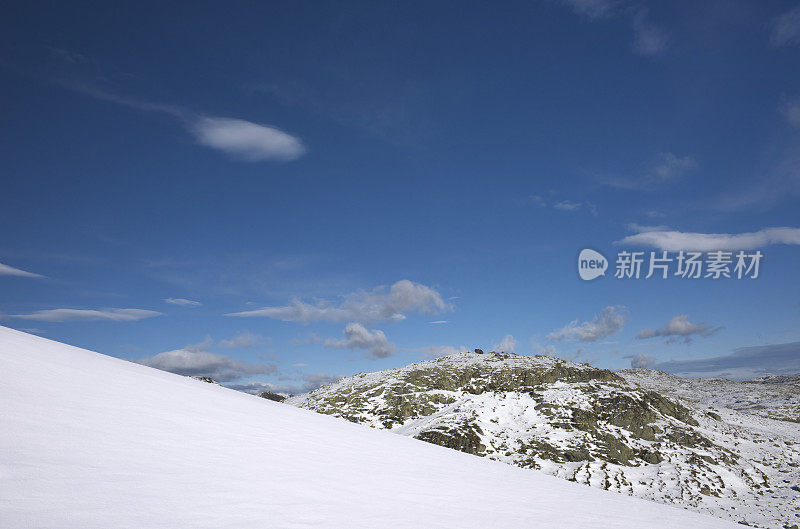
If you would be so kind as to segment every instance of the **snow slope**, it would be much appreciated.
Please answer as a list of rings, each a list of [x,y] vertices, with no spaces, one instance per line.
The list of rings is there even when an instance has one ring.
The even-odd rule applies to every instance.
[[[277,528],[322,527],[508,528],[541,527],[576,528],[717,528],[737,526],[714,518],[571,483],[556,478],[238,392],[0,327],[0,526],[11,528],[195,528],[254,527]]]

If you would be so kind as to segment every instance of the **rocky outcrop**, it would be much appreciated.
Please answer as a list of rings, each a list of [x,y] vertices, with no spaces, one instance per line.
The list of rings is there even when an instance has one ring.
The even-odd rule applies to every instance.
[[[219,385],[213,378],[206,376],[192,376],[191,378],[202,382]]]
[[[278,402],[282,402],[285,401],[286,397],[282,395],[273,392],[267,391],[258,394],[259,397]]]

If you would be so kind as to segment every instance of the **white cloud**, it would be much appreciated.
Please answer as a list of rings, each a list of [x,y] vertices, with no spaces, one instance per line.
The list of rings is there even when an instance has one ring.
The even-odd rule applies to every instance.
[[[46,277],[39,274],[29,272],[19,269],[0,263],[0,276],[6,275],[9,276],[25,277],[30,278],[41,278]]]
[[[755,170],[756,176],[750,178],[748,183],[736,189],[724,191],[718,199],[707,202],[707,205],[726,212],[741,211],[751,212],[768,210],[776,204],[796,199],[800,194],[800,142],[800,138],[788,134],[788,141],[773,148],[770,153],[762,158]]]
[[[220,150],[238,159],[246,161],[257,161],[268,160],[289,161],[297,159],[305,153],[305,147],[300,140],[276,128],[233,118],[211,117],[203,117],[198,119],[191,125],[190,129],[200,144]]]
[[[608,306],[603,310],[601,314],[596,316],[593,320],[579,323],[577,319],[572,321],[564,327],[547,335],[547,339],[556,341],[573,340],[588,342],[593,342],[619,332],[624,326],[627,320],[627,309],[623,307]]]
[[[625,3],[624,1],[610,0],[557,0],[562,4],[568,7],[577,14],[593,21],[618,16],[632,16],[631,23],[634,39],[632,47],[634,52],[640,55],[647,56],[657,55],[665,51],[669,46],[669,38],[665,31],[651,23],[648,18],[647,10],[643,8],[635,9],[615,9],[620,5]]]
[[[770,37],[770,42],[775,46],[780,46],[800,43],[800,6],[797,6],[792,9],[784,13],[775,19],[772,25],[772,31]]]
[[[596,205],[588,201],[584,202],[575,202],[567,200],[563,200],[553,204],[553,208],[560,211],[564,211],[573,212],[582,210],[585,207],[592,215],[597,216],[598,212]]]
[[[236,334],[233,338],[226,340],[220,340],[218,344],[221,347],[229,349],[236,348],[253,348],[264,342],[265,340],[261,335],[247,331],[243,331]]]
[[[183,298],[167,298],[163,300],[169,304],[180,306],[189,307],[198,307],[203,304],[199,302]]]
[[[369,354],[377,358],[385,358],[391,356],[394,352],[394,345],[390,343],[383,332],[379,330],[370,331],[362,325],[358,323],[349,323],[344,330],[344,339],[327,339],[325,342],[325,347],[340,349],[359,349],[368,351]]]
[[[83,321],[106,321],[129,322],[162,315],[162,313],[156,311],[140,309],[128,309],[109,308],[98,310],[74,309],[58,309],[40,310],[30,314],[11,315],[12,317],[21,319],[30,320],[52,322]]]
[[[341,322],[352,318],[350,312],[344,309],[338,307],[330,306],[327,302],[321,301],[314,305],[297,300],[292,300],[291,305],[270,307],[264,307],[259,309],[226,314],[226,316],[243,317],[267,317],[283,321],[287,321],[308,323],[318,321]]]
[[[237,380],[245,376],[263,374],[277,374],[277,367],[272,364],[266,364],[260,365],[241,362],[226,355],[212,353],[205,350],[211,345],[212,341],[209,336],[203,343],[187,346],[181,349],[163,352],[150,357],[138,360],[138,363],[173,373],[189,376],[208,376],[219,382],[227,382]]]
[[[615,0],[560,0],[560,2],[570,8],[577,14],[592,19],[599,19],[611,13],[618,2]]]
[[[637,339],[647,339],[657,337],[664,337],[668,338],[667,343],[671,343],[679,341],[686,343],[690,343],[693,336],[709,337],[723,328],[721,327],[714,327],[708,324],[702,323],[693,323],[688,320],[689,314],[683,314],[672,317],[668,324],[657,329],[645,329],[639,332],[636,336]]]
[[[492,349],[497,352],[505,352],[510,353],[515,352],[516,346],[518,345],[518,341],[511,335],[509,334],[504,337],[500,343],[493,345]]]
[[[651,368],[655,365],[656,361],[654,358],[644,353],[641,353],[630,356],[631,360],[630,364],[631,368],[636,369],[642,368],[647,369]]]
[[[582,208],[582,203],[571,202],[567,200],[563,200],[553,205],[553,208],[558,210],[565,211],[576,211]]]
[[[654,179],[663,182],[667,182],[675,180],[684,176],[686,172],[697,167],[695,159],[691,156],[685,156],[681,157],[669,152],[657,154],[657,160],[651,171],[650,176]]]
[[[665,185],[679,181],[698,165],[695,159],[691,156],[679,156],[669,152],[657,153],[641,176],[634,177],[620,176],[610,177],[601,177],[599,181],[608,186],[621,189],[651,191],[663,188]]]
[[[379,321],[400,321],[406,318],[404,313],[411,312],[426,314],[435,314],[450,308],[442,299],[437,291],[427,286],[406,280],[401,280],[392,285],[388,291],[383,285],[370,291],[358,291],[347,295],[341,304],[335,305],[322,301],[312,304],[297,300],[286,306],[265,307],[260,309],[227,314],[227,316],[246,317],[267,317],[280,320],[308,323],[318,321],[338,322],[353,321],[365,323]]]
[[[635,14],[632,22],[632,26],[634,34],[633,50],[638,54],[648,56],[660,54],[668,48],[669,44],[669,38],[665,32],[648,21],[646,10],[642,9]]]
[[[544,207],[547,205],[545,200],[544,199],[544,198],[539,195],[532,195],[528,197],[528,201],[533,204],[539,207]]]
[[[800,99],[796,99],[794,100],[786,101],[783,105],[781,109],[787,121],[791,124],[796,126],[800,126]]]
[[[755,232],[736,234],[708,233],[697,233],[674,231],[647,231],[626,237],[613,243],[619,245],[652,247],[669,251],[681,251],[750,250],[776,244],[800,245],[800,228],[777,227],[767,228]]]
[[[161,113],[172,117],[181,123],[195,138],[199,144],[221,151],[238,160],[252,162],[268,160],[285,161],[295,160],[305,153],[306,149],[301,140],[272,126],[258,124],[241,119],[200,115],[176,105],[161,104],[115,94],[96,85],[75,79],[74,76],[54,80],[61,86],[97,99],[149,112]],[[57,55],[63,58],[65,50],[60,50]]]
[[[629,230],[637,233],[659,231],[669,231],[669,227],[665,225],[641,225],[637,223],[629,223],[627,226]]]
[[[441,324],[445,324],[450,323],[446,320],[437,320],[435,321],[431,321],[428,323],[433,324],[439,325]]]

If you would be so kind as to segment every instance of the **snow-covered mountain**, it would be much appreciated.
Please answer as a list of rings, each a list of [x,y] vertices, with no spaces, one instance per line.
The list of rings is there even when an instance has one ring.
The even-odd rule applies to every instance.
[[[798,424],[745,414],[728,408],[711,408],[699,389],[689,401],[679,378],[653,372],[625,372],[620,374],[550,357],[491,353],[485,354],[461,353],[401,368],[354,376],[286,401],[290,404],[521,467],[536,469],[568,480],[707,513],[756,526],[780,528],[800,522],[800,471],[800,430]],[[775,393],[771,385],[755,384],[749,389],[752,400]],[[716,393],[714,403],[732,404],[737,398]],[[759,395],[756,386],[765,388],[765,393]]]
[[[518,528],[533,527],[572,528],[721,528],[734,526],[716,518],[570,483],[542,474],[351,423],[254,396],[0,327],[0,525],[5,528],[242,528],[377,528]]]

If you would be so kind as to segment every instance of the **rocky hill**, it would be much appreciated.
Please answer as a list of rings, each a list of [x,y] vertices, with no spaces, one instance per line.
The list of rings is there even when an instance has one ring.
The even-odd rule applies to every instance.
[[[800,435],[797,424],[750,416],[730,409],[718,409],[686,399],[669,390],[668,383],[647,385],[627,373],[620,374],[550,357],[492,353],[483,354],[461,353],[396,369],[350,377],[301,396],[286,399],[287,403],[525,468],[537,469],[579,483],[671,504],[762,527],[780,527],[800,521],[799,492],[792,488],[800,484]]]

